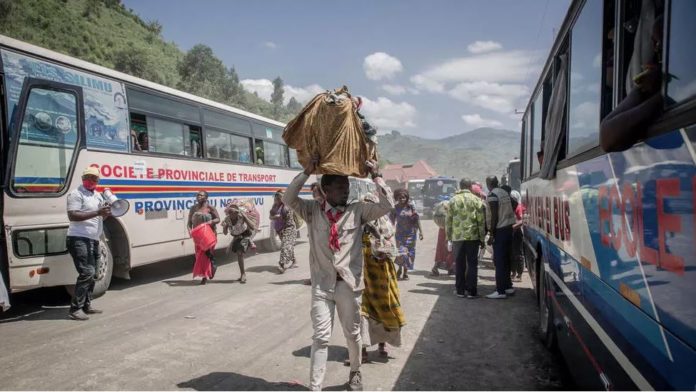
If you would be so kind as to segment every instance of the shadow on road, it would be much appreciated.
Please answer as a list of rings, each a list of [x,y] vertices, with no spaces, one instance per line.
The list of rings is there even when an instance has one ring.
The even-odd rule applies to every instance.
[[[420,294],[438,295],[437,300],[393,388],[397,390],[538,390],[561,389],[565,388],[560,365],[554,358],[538,341],[536,329],[537,312],[532,288],[518,288],[515,295],[505,300],[469,299],[459,298],[454,295],[452,282],[427,282],[418,284],[418,288],[408,291]],[[478,285],[480,294],[486,294],[495,285],[484,278]]]
[[[348,357],[348,351],[346,347],[340,346],[330,345],[328,349],[328,361],[337,362],[343,363]],[[301,357],[310,358],[311,354],[311,346],[307,346],[293,352],[293,356],[297,357]]]
[[[173,287],[186,287],[197,286],[202,285],[200,278],[195,280],[168,280],[164,281],[168,286]],[[240,283],[239,279],[227,280],[219,280],[214,279],[206,281],[205,285],[212,284],[229,284]]]
[[[300,279],[296,280],[292,280],[279,282],[271,282],[271,284],[278,285],[290,285],[295,284],[304,285],[306,279]]]
[[[177,384],[178,388],[188,388],[199,391],[225,391],[238,390],[261,391],[304,391],[309,390],[307,386],[296,380],[284,382],[273,382],[265,380],[261,378],[253,377],[231,372],[214,372],[206,375],[202,376]],[[324,387],[323,390],[330,391],[341,391],[346,390],[346,384]]]
[[[0,323],[6,323],[18,321],[51,320],[57,320],[68,319],[68,313],[70,301],[70,297],[63,287],[52,287],[39,289],[13,294],[11,299],[12,307],[6,312],[0,313]]]
[[[308,390],[307,387],[298,382],[272,382],[259,378],[247,376],[231,372],[214,372],[197,378],[177,384],[178,388],[189,388],[200,391],[218,391],[241,390],[252,390],[257,391],[270,390],[274,391],[283,390]]]
[[[245,272],[262,273],[266,273],[266,272],[275,274],[279,274],[279,269],[278,265],[260,265],[256,266],[247,267]]]

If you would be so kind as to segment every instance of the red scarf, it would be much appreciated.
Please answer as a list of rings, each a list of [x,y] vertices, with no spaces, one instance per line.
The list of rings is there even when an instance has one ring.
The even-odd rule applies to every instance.
[[[337,223],[343,214],[343,212],[336,210],[335,214],[329,209],[326,213],[327,218],[330,223],[330,228],[329,245],[330,249],[334,252],[340,251],[340,247],[339,238],[337,227]],[[323,209],[325,209],[325,202],[322,206]]]

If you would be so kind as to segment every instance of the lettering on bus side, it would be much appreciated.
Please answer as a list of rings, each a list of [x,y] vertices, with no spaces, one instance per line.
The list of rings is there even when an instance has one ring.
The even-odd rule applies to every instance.
[[[114,165],[93,163],[90,166],[98,168],[102,178],[145,179],[177,180],[186,181],[225,182],[248,182],[275,183],[277,180],[277,174],[272,174],[233,172],[212,171],[200,170],[190,170],[163,168],[156,168],[148,167],[144,170],[139,170],[130,165]]]
[[[680,178],[663,178],[655,180],[655,203],[657,230],[657,248],[652,247],[645,241],[645,217],[643,193],[643,185],[639,182],[625,182],[618,185],[600,185],[598,191],[598,208],[601,244],[606,247],[610,247],[616,251],[624,249],[627,255],[632,258],[639,254],[640,261],[648,263],[680,275],[684,275],[685,269],[684,258],[679,255],[669,252],[666,242],[669,232],[675,235],[682,232],[681,216],[665,210],[665,203],[668,199],[680,197]],[[696,176],[691,182],[693,202],[696,203]],[[622,217],[620,224],[615,223],[614,216]],[[696,214],[692,214],[694,218],[694,223],[696,228]]]
[[[571,237],[570,210],[570,203],[562,196],[529,196],[527,191],[525,198],[525,202],[528,207],[530,224],[544,233],[560,241],[569,241]]]
[[[196,201],[192,199],[166,199],[162,200],[144,200],[134,202],[134,209],[136,213],[140,215],[147,212],[153,212],[179,210],[189,210]],[[210,198],[209,202],[210,206],[222,208],[234,200],[244,202],[251,201],[254,205],[259,206],[264,204],[264,197],[255,197],[253,198],[236,199],[230,198]]]

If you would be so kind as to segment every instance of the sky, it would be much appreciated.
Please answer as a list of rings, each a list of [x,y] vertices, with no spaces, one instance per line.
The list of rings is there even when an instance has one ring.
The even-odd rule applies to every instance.
[[[396,131],[429,138],[440,138],[470,131],[480,127],[491,127],[518,131],[521,116],[514,111],[524,109],[571,0],[356,0],[344,1],[302,0],[291,1],[279,0],[123,0],[124,4],[146,21],[157,20],[163,27],[163,37],[185,51],[200,43],[210,46],[227,67],[235,67],[245,88],[270,101],[271,81],[279,75],[284,81],[286,102],[293,96],[303,104],[319,92],[347,85],[352,94],[364,97],[363,114],[382,132]]]

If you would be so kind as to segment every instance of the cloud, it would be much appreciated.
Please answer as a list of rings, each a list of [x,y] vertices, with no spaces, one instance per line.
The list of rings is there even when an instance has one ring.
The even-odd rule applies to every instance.
[[[406,93],[407,91],[406,87],[400,85],[386,84],[381,86],[382,89],[388,93],[394,95],[401,95]]]
[[[407,93],[413,95],[418,95],[421,93],[418,89],[397,84],[385,84],[381,86],[381,89],[392,95],[402,95]]]
[[[248,91],[253,93],[257,93],[260,98],[270,102],[270,98],[273,91],[273,85],[271,80],[265,79],[245,79],[240,81],[244,89]]]
[[[479,54],[498,50],[502,49],[502,45],[500,43],[493,41],[477,41],[467,46],[468,51],[474,54]]]
[[[305,103],[315,96],[317,94],[326,90],[317,84],[313,84],[303,87],[297,87],[286,84],[284,87],[284,104],[288,103],[291,97],[293,97],[301,103]],[[269,102],[273,91],[273,84],[271,80],[267,79],[245,79],[240,82],[246,91],[257,93],[260,98]]]
[[[323,92],[326,90],[317,84],[312,84],[305,87],[295,87],[287,84],[284,88],[285,92],[284,96],[286,105],[292,96],[299,102],[304,104],[318,94]]]
[[[450,96],[460,101],[474,105],[493,111],[501,113],[508,113],[513,112],[515,108],[524,104],[524,100],[529,94],[529,89],[525,85],[508,83],[504,84],[479,81],[477,82],[466,82],[460,83],[448,92]]]
[[[479,114],[473,114],[469,115],[462,115],[461,117],[464,122],[469,125],[476,128],[485,127],[502,127],[503,124],[500,121],[482,118]]]
[[[475,55],[454,59],[433,67],[426,71],[412,77],[412,81],[416,84],[426,85],[462,82],[480,81],[495,82],[524,82],[529,72],[538,69],[539,56],[534,52],[518,50],[498,52]]]
[[[415,75],[410,78],[410,80],[414,85],[417,89],[436,93],[440,92],[444,92],[444,84],[435,80],[431,79],[419,74],[420,75]]]
[[[267,41],[263,43],[263,46],[269,49],[275,49],[279,46],[274,42],[271,41]]]
[[[416,108],[407,102],[395,102],[385,97],[379,97],[374,101],[362,96],[363,100],[363,105],[361,111],[366,117],[367,121],[380,128],[384,131],[394,129],[411,128],[416,126],[415,120],[417,113]]]
[[[399,59],[383,52],[376,52],[365,57],[363,64],[363,68],[368,79],[373,80],[391,79],[398,73],[402,71],[403,67]]]

